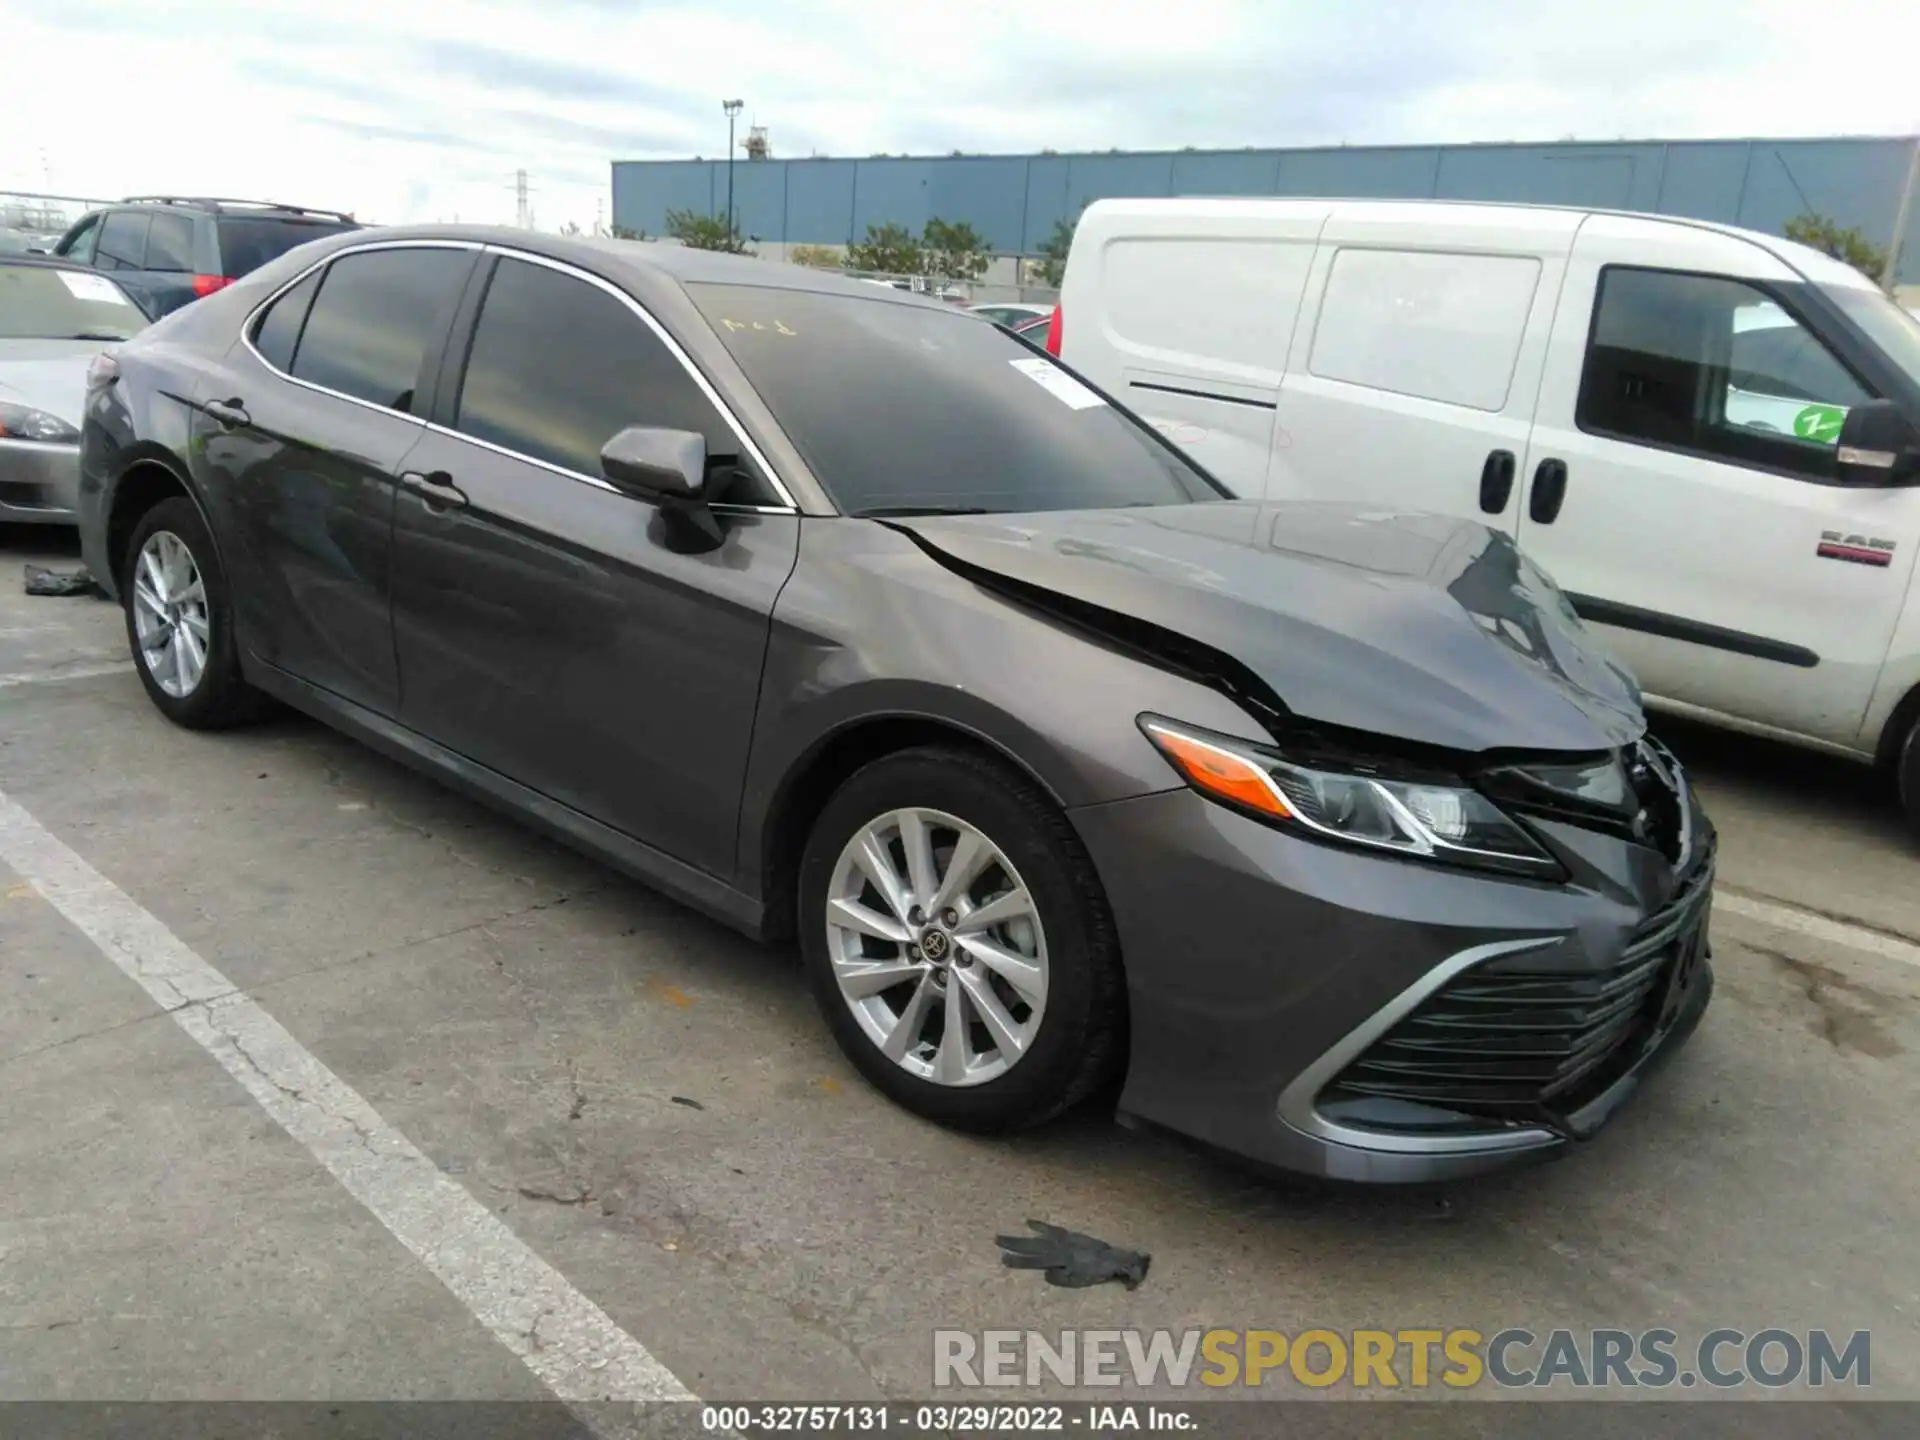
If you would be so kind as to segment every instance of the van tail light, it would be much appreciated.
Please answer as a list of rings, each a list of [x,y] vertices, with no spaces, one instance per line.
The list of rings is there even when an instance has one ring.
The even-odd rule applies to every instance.
[[[192,288],[196,297],[205,297],[233,283],[233,278],[213,275],[195,275],[192,279]]]
[[[1063,340],[1063,306],[1056,304],[1049,320],[1045,344],[1046,351],[1057,358],[1061,356]]]

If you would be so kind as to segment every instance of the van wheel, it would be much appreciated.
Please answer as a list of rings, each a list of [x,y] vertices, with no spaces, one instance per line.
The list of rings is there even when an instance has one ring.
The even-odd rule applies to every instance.
[[[173,722],[192,729],[226,728],[258,717],[266,698],[242,679],[233,629],[231,599],[212,539],[196,505],[184,495],[158,503],[139,520],[128,546],[126,568],[120,582],[130,646],[140,678],[154,704]]]
[[[1909,824],[1920,837],[1920,711],[1911,720],[1906,734],[1896,754],[1896,777],[1897,793]]]
[[[844,1053],[875,1087],[915,1114],[960,1129],[994,1133],[1038,1125],[1087,1097],[1114,1073],[1123,1056],[1125,1017],[1121,964],[1113,923],[1097,876],[1066,817],[1020,773],[965,749],[911,749],[879,760],[847,779],[819,814],[802,857],[798,890],[802,952],[818,1002]]]

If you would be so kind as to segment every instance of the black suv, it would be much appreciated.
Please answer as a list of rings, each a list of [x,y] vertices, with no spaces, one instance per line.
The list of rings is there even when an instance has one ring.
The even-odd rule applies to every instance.
[[[89,213],[73,225],[53,248],[55,254],[109,273],[154,320],[230,283],[307,241],[359,227],[349,214],[274,203],[192,197],[141,196]]]

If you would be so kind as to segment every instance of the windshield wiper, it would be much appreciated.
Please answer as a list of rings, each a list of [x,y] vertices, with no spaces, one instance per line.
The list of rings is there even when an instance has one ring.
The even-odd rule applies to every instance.
[[[54,338],[77,341],[119,342],[133,337],[125,335],[100,332],[82,332]]]
[[[854,518],[979,515],[998,513],[983,507],[920,505],[902,505],[874,507],[848,512]]]

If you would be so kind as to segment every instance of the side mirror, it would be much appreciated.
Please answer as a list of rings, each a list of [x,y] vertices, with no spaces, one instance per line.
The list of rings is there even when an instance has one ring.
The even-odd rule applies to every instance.
[[[1886,486],[1900,483],[1920,472],[1920,435],[1904,412],[1891,400],[1872,400],[1850,409],[1842,425],[1836,450],[1837,476],[1845,484],[1864,487]]]
[[[701,503],[706,481],[706,444],[704,436],[691,431],[639,426],[625,428],[606,442],[599,455],[605,479],[622,492],[656,504],[684,506]]]

